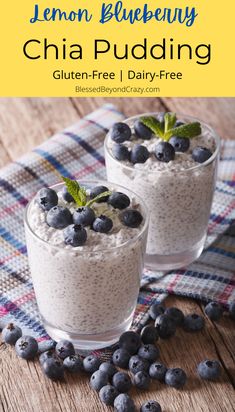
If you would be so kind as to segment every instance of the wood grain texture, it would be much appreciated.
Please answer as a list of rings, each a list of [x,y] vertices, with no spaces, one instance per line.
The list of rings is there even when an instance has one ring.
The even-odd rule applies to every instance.
[[[82,98],[78,99],[60,98],[52,99],[48,98],[38,99],[0,99],[0,166],[7,164],[11,159],[15,159],[46,139],[52,134],[74,122],[100,105],[107,102],[116,104],[119,109],[125,112],[127,116],[143,112],[163,110],[182,112],[200,117],[217,129],[221,136],[234,139],[233,133],[235,122],[234,110],[235,106],[235,99],[209,99],[141,98],[137,99],[125,98]],[[169,367],[178,366],[184,368],[189,378],[187,384],[183,390],[175,390],[163,384],[152,382],[150,391],[143,392],[132,389],[131,393],[138,408],[146,399],[157,399],[162,406],[163,412],[235,412],[235,397],[234,393],[235,381],[235,342],[234,323],[225,315],[217,324],[206,319],[206,328],[203,332],[192,334],[177,330],[176,336],[169,340],[160,342],[161,358]],[[111,412],[113,408],[107,408],[100,402],[96,393],[90,390],[88,377],[84,375],[76,376],[67,375],[64,383],[54,383],[45,378],[42,372],[38,361],[27,362],[17,358],[12,348],[0,342],[0,412]],[[222,377],[217,383],[204,382],[198,378],[195,368],[198,362],[204,358],[219,359],[222,365]],[[167,306],[174,305],[180,308],[186,313],[194,312],[202,313],[202,305],[192,300],[172,296],[167,299]]]

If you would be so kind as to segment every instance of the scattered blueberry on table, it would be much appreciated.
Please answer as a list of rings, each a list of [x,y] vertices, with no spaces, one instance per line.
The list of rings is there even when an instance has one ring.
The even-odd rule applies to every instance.
[[[101,370],[98,370],[92,373],[90,380],[90,385],[93,390],[100,391],[100,389],[104,386],[108,384],[109,378],[108,374],[105,372]]]
[[[128,392],[131,388],[132,385],[131,380],[128,374],[124,372],[118,372],[112,376],[112,382],[113,386],[117,389],[119,393],[123,393]]]
[[[128,368],[129,362],[131,356],[129,352],[124,348],[119,348],[115,350],[112,357],[114,365],[124,369]]]
[[[15,346],[16,354],[20,357],[27,360],[33,359],[36,355],[38,351],[38,344],[36,340],[32,337],[27,335],[23,335],[25,336],[22,336],[16,341]]]
[[[78,373],[84,370],[83,366],[83,362],[80,356],[78,355],[70,355],[64,359],[63,364],[65,369],[72,373]]]
[[[174,335],[176,331],[176,325],[174,320],[169,316],[164,313],[163,314],[158,316],[155,321],[155,326],[157,330],[159,337],[163,339],[167,339]]]
[[[22,332],[21,328],[16,325],[12,324],[14,323],[10,323],[4,327],[2,331],[2,338],[4,342],[11,345],[15,345],[16,341],[22,336]]]
[[[134,386],[135,386],[139,389],[146,390],[149,388],[151,380],[150,381],[150,377],[148,373],[143,371],[140,371],[136,373],[133,378],[133,382]]]
[[[201,362],[200,362],[197,368],[197,371],[199,375],[202,379],[209,380],[214,380],[218,379],[221,373],[221,368],[219,362],[215,360],[205,360]]]
[[[140,412],[162,412],[161,406],[160,405],[157,401],[153,400],[152,400],[145,402],[141,407]]]
[[[168,385],[173,387],[177,389],[181,388],[185,385],[187,378],[186,373],[180,368],[169,368],[166,372],[165,379],[165,383]]]
[[[199,331],[203,329],[205,324],[204,318],[202,316],[195,313],[194,313],[186,316],[185,317],[183,326],[185,330],[186,331],[190,332],[194,332]]]
[[[5,326],[2,331],[2,337],[4,342],[10,345],[15,344],[16,354],[25,360],[30,360],[38,356],[44,374],[50,379],[55,381],[64,379],[65,371],[71,373],[80,373],[84,371],[90,374],[90,387],[99,393],[100,400],[107,406],[114,406],[116,412],[134,412],[136,409],[133,401],[127,393],[133,385],[138,389],[145,390],[149,388],[151,379],[160,381],[176,389],[182,389],[187,381],[186,371],[178,367],[169,368],[160,362],[155,361],[159,355],[159,349],[155,344],[159,337],[159,325],[165,325],[164,333],[160,330],[160,338],[165,339],[177,327],[183,324],[185,331],[192,332],[203,329],[205,322],[203,317],[195,313],[184,316],[183,312],[174,307],[166,308],[158,304],[153,304],[149,310],[156,325],[144,325],[140,334],[133,331],[124,332],[120,337],[118,347],[113,354],[112,360],[102,362],[100,358],[91,354],[83,358],[75,353],[74,345],[69,340],[62,340],[56,343],[52,340],[38,343],[33,337],[22,335],[21,329],[12,323]],[[197,374],[204,380],[215,381],[221,376],[221,364],[216,360],[207,359],[200,362],[197,367]],[[205,306],[205,314],[212,320],[218,320],[223,312],[222,306],[215,302],[211,302]],[[155,400],[148,400],[140,407],[140,412],[162,412],[161,405]],[[132,378],[126,373],[116,368],[129,368]],[[234,313],[235,303],[229,305],[229,314]]]
[[[167,371],[167,367],[163,364],[159,362],[155,362],[150,365],[149,372],[150,377],[155,380],[159,380],[160,382],[164,382],[165,380],[165,376]]]
[[[124,393],[122,393],[117,396],[114,401],[114,407],[116,412],[135,412],[136,410],[133,400],[130,398],[128,394]]]
[[[165,312],[165,307],[163,305],[156,303],[154,304],[152,304],[149,309],[149,314],[151,318],[151,319],[156,320],[157,317]]]
[[[223,313],[223,309],[221,305],[219,303],[215,302],[209,302],[205,307],[205,312],[208,317],[213,321],[218,321],[221,317]]]
[[[56,353],[59,358],[63,359],[63,360],[69,356],[74,355],[75,355],[75,350],[73,345],[70,341],[66,340],[61,340],[56,344],[55,351]]]

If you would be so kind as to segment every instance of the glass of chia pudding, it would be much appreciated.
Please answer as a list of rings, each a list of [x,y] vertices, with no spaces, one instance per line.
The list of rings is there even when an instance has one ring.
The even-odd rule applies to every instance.
[[[105,143],[105,152],[107,177],[110,182],[119,182],[124,186],[138,194],[144,200],[148,207],[150,215],[150,221],[145,264],[147,268],[155,270],[169,270],[184,267],[199,257],[204,247],[215,185],[220,143],[219,137],[210,126],[193,117],[181,115],[177,116],[173,113],[149,113],[129,118],[123,122],[115,124],[106,136]]]
[[[25,229],[29,263],[38,307],[45,329],[54,340],[67,339],[73,342],[74,346],[79,349],[98,349],[109,345],[117,341],[122,333],[130,328],[138,296],[146,246],[148,223],[147,209],[143,201],[131,191],[118,185],[97,181],[91,182],[85,181],[77,182],[64,178],[65,183],[41,189],[27,206],[25,214]]]

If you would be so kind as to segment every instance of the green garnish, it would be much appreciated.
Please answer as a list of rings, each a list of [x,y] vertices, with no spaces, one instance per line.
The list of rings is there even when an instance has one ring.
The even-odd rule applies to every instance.
[[[87,206],[89,207],[98,200],[104,197],[111,195],[112,191],[106,191],[96,196],[95,198],[88,200],[86,189],[80,185],[77,181],[63,176],[61,176],[63,180],[64,181],[68,191],[73,198],[78,207]]]
[[[201,134],[201,126],[199,122],[194,122],[175,127],[174,126],[176,122],[176,113],[166,113],[164,117],[164,125],[158,120],[152,116],[144,116],[140,118],[140,121],[151,130],[154,134],[160,138],[165,141],[169,141],[169,140],[173,135],[186,138],[192,138],[197,136]]]

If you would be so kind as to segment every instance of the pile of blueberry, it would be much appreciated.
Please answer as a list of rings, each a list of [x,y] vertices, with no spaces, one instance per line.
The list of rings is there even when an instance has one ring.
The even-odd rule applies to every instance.
[[[145,145],[137,144],[134,145],[130,151],[124,143],[131,140],[134,141],[136,138],[146,140],[150,140],[153,136],[152,130],[144,124],[142,123],[141,119],[136,120],[133,127],[134,131],[133,135],[131,129],[126,123],[120,122],[114,124],[110,131],[110,137],[115,142],[112,148],[113,157],[120,161],[128,161],[133,164],[140,163],[145,163],[151,154]],[[190,146],[190,138],[186,137],[172,136],[168,141],[161,140],[155,147],[153,154],[158,161],[167,162],[174,160],[176,152],[186,152]],[[207,148],[200,146],[193,148],[192,155],[193,160],[198,163],[202,163],[209,159],[212,155],[212,152]],[[164,113],[161,113],[157,118],[164,129]],[[185,125],[184,122],[177,120],[174,126],[174,128]]]
[[[132,386],[142,390],[147,390],[150,385],[151,379],[164,383],[174,388],[179,389],[185,385],[187,378],[186,373],[180,368],[168,368],[159,361],[159,348],[155,345],[158,338],[166,339],[174,335],[177,327],[182,327],[189,332],[195,332],[201,330],[205,323],[203,318],[197,314],[190,314],[185,316],[181,310],[175,307],[166,308],[162,305],[156,303],[149,308],[149,317],[153,322],[144,326],[139,334],[133,331],[127,331],[120,336],[118,347],[113,353],[111,361],[102,362],[100,358],[91,354],[83,358],[75,353],[74,345],[66,340],[62,340],[57,343],[53,341],[37,342],[33,337],[23,336],[20,328],[12,323],[8,324],[2,331],[2,338],[5,343],[15,346],[16,354],[23,359],[29,360],[38,356],[44,375],[53,380],[60,380],[64,378],[65,371],[76,374],[84,372],[90,374],[90,385],[92,389],[98,392],[100,400],[108,406],[114,406],[116,412],[136,412],[135,404],[128,393]],[[221,371],[219,361],[206,359],[199,363],[197,367],[197,373],[202,379],[214,381],[219,378]],[[223,312],[222,306],[215,302],[210,302],[205,308],[205,313],[213,321],[218,320]],[[154,400],[150,400],[141,405],[140,412],[162,412],[160,404]],[[231,318],[235,320],[235,302],[233,302],[228,310]],[[129,374],[122,369],[129,369]]]
[[[88,206],[78,207],[73,214],[70,212],[69,208],[59,205],[58,204],[58,196],[55,190],[48,188],[43,188],[36,194],[36,201],[42,210],[46,212],[46,221],[49,226],[54,228],[63,230],[64,240],[65,243],[74,247],[81,246],[87,241],[87,232],[86,227],[89,227],[96,232],[107,233],[113,228],[113,222],[111,218],[103,214],[96,216],[93,208]],[[100,197],[97,203],[105,202],[114,208],[120,210],[119,220],[127,227],[136,228],[141,224],[143,218],[140,212],[136,209],[128,208],[130,204],[130,199],[126,194],[119,192],[113,192],[108,196]],[[96,197],[109,190],[106,186],[97,186],[90,191],[89,199],[95,199]],[[75,201],[64,185],[62,192],[62,196],[65,201],[71,203]]]

